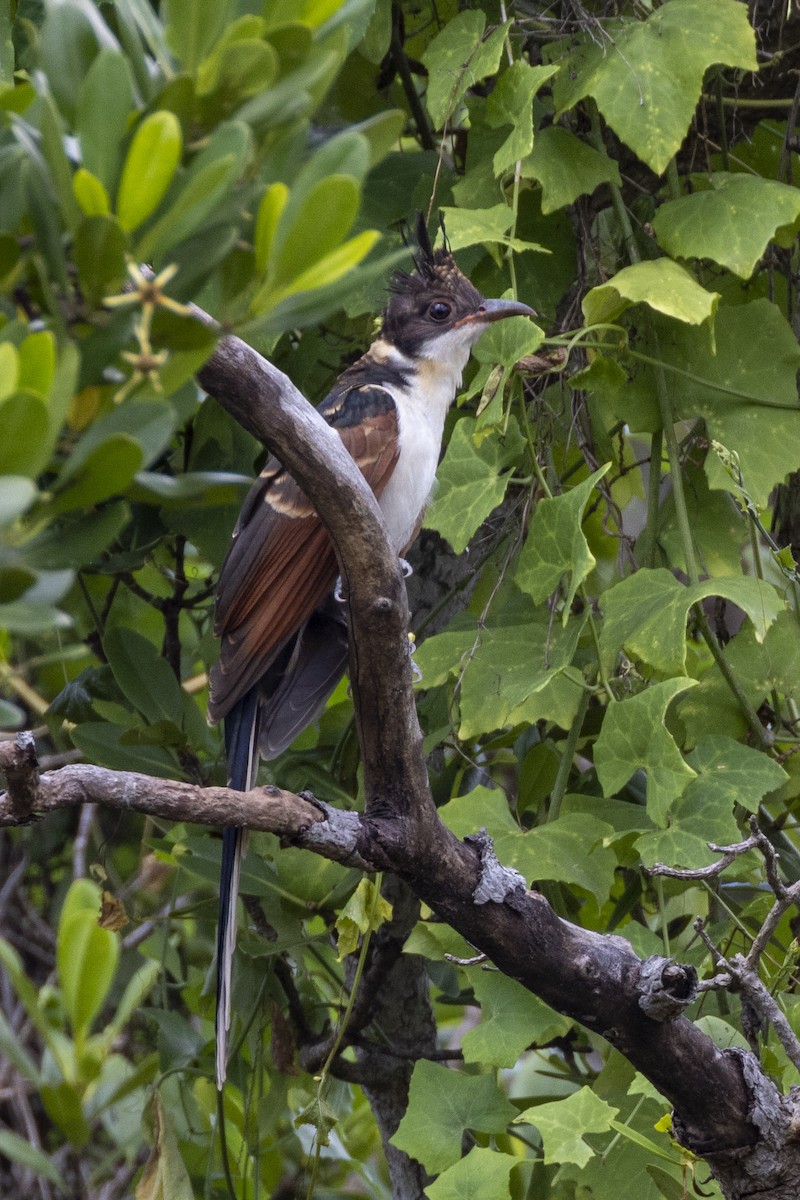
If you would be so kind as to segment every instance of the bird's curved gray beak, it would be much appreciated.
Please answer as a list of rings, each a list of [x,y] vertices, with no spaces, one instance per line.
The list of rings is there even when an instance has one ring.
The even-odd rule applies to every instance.
[[[476,318],[486,320],[490,322],[515,315],[533,317],[537,316],[536,311],[529,306],[516,300],[488,299],[483,301],[476,314]]]
[[[488,324],[498,320],[513,316],[520,316],[537,317],[536,311],[529,306],[516,300],[490,299],[484,299],[476,311],[465,318],[459,323],[473,323]]]

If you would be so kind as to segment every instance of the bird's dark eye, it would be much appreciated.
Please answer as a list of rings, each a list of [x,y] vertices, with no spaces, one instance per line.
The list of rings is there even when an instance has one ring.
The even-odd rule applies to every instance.
[[[451,306],[445,302],[441,301],[436,301],[429,306],[428,313],[433,320],[439,322],[445,321],[451,315]]]

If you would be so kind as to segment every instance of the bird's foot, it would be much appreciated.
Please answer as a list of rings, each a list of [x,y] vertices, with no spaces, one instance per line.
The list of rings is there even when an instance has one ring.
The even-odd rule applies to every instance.
[[[342,580],[341,576],[338,576],[334,588],[333,594],[336,601],[340,603],[345,603],[347,598],[344,593]]]
[[[398,559],[404,578],[408,578],[414,574],[412,565],[408,561],[401,557]]]

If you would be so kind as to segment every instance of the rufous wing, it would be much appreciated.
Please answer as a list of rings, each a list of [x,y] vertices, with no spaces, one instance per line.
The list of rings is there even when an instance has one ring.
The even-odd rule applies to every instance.
[[[214,631],[221,639],[220,660],[211,673],[210,720],[217,722],[264,675],[289,640],[330,594],[338,573],[335,554],[327,532],[303,492],[274,457],[266,465],[244,503],[218,582]],[[320,407],[321,414],[336,430],[378,498],[389,481],[399,453],[397,409],[389,390],[380,386],[367,385],[332,394]]]

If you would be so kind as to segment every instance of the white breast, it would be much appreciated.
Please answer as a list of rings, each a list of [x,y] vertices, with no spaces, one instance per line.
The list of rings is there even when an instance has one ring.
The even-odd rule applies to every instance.
[[[400,453],[395,469],[379,501],[388,526],[393,546],[399,553],[407,548],[416,531],[432,490],[441,447],[445,416],[455,397],[472,345],[482,331],[480,327],[467,326],[453,329],[450,334],[438,335],[429,347],[423,346],[413,363],[394,347],[384,343],[380,349],[391,363],[409,371],[409,384],[404,388],[392,387],[398,410]]]

